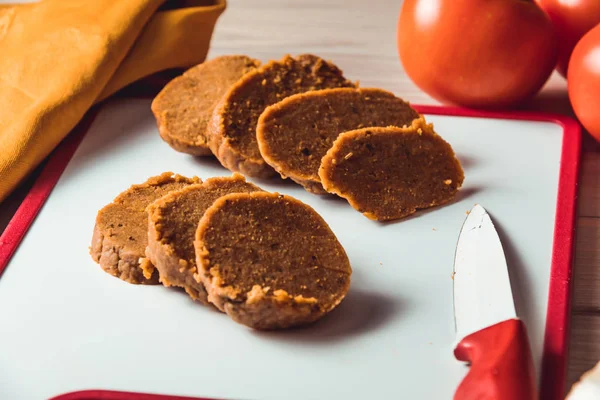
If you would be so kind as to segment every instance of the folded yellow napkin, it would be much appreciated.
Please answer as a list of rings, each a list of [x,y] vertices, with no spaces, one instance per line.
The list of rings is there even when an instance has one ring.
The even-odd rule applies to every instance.
[[[226,0],[187,0],[172,2],[153,0],[43,0],[37,3],[0,6],[0,202],[44,159],[81,119],[90,107],[136,80],[160,71],[173,68],[186,68],[205,60],[216,21],[226,7]]]

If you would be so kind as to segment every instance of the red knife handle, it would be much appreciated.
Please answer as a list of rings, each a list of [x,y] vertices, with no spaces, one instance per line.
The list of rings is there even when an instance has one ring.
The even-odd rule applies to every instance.
[[[510,319],[491,326],[469,335],[459,342],[454,351],[455,357],[461,361],[470,362],[471,366],[467,375],[458,387],[454,396],[454,400],[532,400],[537,399],[536,379],[529,343],[525,326],[520,319]]]

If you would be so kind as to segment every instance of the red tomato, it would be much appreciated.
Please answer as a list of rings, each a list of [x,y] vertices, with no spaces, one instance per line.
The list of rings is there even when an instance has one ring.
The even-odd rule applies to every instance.
[[[534,2],[519,0],[406,0],[400,12],[397,35],[399,56],[407,74],[419,87],[437,100],[472,107],[485,108],[511,106],[534,95],[545,83],[555,67],[557,58],[556,39],[550,18]]]
[[[574,110],[581,123],[590,133],[596,140],[600,141],[600,25],[598,25],[582,37],[574,49],[568,68],[568,73],[567,77],[569,97]]]
[[[559,53],[557,69],[562,76],[567,77],[567,69],[570,57],[574,47],[582,36],[600,22],[600,0],[536,0],[539,6],[543,8],[550,17],[554,25],[558,38]]]

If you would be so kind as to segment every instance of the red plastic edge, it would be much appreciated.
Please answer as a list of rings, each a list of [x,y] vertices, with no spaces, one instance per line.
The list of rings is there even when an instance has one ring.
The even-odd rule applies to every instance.
[[[413,105],[421,114],[538,121],[555,123],[563,127],[563,133],[552,256],[552,262],[550,276],[549,299],[546,320],[540,399],[561,400],[565,394],[567,358],[570,318],[572,263],[575,235],[575,227],[577,188],[580,165],[581,143],[581,128],[577,121],[567,116],[537,112],[519,111],[485,111],[453,107],[422,105]],[[96,108],[87,115],[73,132],[58,146],[32,188],[0,237],[0,277],[24,236],[50,194],[94,119],[98,109]],[[196,398],[99,390],[89,390],[69,393],[54,397],[50,400],[208,400]]]
[[[71,392],[48,399],[50,400],[216,400],[213,399],[167,395],[133,392],[114,391],[104,390],[86,390],[82,391]]]

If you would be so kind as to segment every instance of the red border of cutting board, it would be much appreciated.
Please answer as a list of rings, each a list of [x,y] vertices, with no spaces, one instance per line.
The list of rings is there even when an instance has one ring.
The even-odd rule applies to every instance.
[[[549,293],[542,365],[542,380],[540,399],[561,400],[565,394],[567,353],[569,336],[570,298],[572,262],[575,234],[576,201],[581,149],[581,127],[575,120],[566,116],[536,112],[492,112],[450,107],[414,105],[417,110],[424,114],[553,122],[561,126],[564,131],[563,135],[553,245]],[[51,156],[47,164],[0,237],[0,278],[11,257],[44,204],[94,119],[98,111],[98,107],[94,107],[84,118],[78,126],[57,148]],[[199,398],[100,390],[87,390],[63,394],[49,400],[208,400]]]

